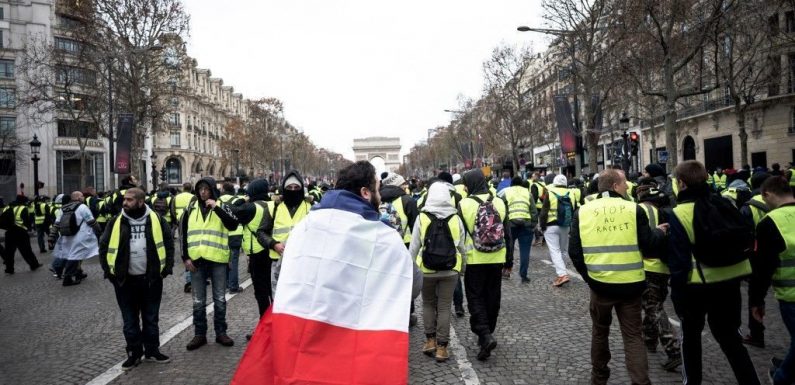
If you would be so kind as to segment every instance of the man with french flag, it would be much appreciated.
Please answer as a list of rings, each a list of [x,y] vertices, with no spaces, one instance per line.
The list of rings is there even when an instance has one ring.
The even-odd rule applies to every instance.
[[[419,294],[422,284],[422,274],[412,260],[397,232],[380,221],[380,201],[378,181],[374,167],[369,162],[360,161],[340,171],[336,190],[328,192],[307,217],[293,228],[283,256],[279,287],[272,306],[261,319],[232,381],[232,385],[289,384],[406,384],[408,380],[408,329],[410,301]]]

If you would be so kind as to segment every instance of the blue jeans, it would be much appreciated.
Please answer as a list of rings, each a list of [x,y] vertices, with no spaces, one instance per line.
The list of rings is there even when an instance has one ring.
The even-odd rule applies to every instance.
[[[45,225],[36,225],[37,239],[40,252],[46,252],[47,248],[46,247],[45,241],[48,233],[49,228],[44,226]]]
[[[512,239],[517,239],[519,243],[519,247],[520,265],[519,274],[521,278],[526,279],[528,278],[528,271],[529,261],[534,233],[533,228],[521,225],[518,226],[511,224],[510,228]]]
[[[226,335],[227,328],[226,317],[226,303],[225,294],[227,270],[227,264],[201,260],[192,261],[198,270],[191,274],[192,278],[193,314],[193,320],[196,336],[206,336],[208,327],[205,306],[206,308],[206,292],[207,290],[206,281],[209,277],[212,287],[212,296],[214,307],[214,329],[217,336]]]
[[[783,321],[791,337],[790,348],[781,365],[776,371],[773,380],[774,385],[783,384],[791,384],[795,379],[793,371],[795,368],[795,339],[793,339],[793,335],[795,335],[795,303],[791,302],[779,301],[779,305]]]
[[[67,261],[66,259],[58,258],[54,258],[51,263],[51,267],[52,269],[57,275],[62,276]]]
[[[460,275],[459,276],[457,280],[457,284],[454,291],[453,298],[453,302],[455,307],[463,307],[463,300],[464,294],[463,287]]]
[[[239,289],[239,272],[238,267],[239,259],[242,243],[242,236],[229,236],[230,258],[228,266],[229,269],[227,277],[227,288],[230,290],[235,290]]]

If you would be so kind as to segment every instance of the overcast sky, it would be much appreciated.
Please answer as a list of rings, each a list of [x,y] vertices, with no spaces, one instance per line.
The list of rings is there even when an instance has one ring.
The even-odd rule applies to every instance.
[[[187,52],[198,61],[199,67],[211,69],[213,77],[220,77],[246,98],[275,97],[284,102],[286,119],[306,133],[317,146],[329,148],[353,160],[352,143],[354,138],[373,136],[394,136],[401,137],[402,153],[407,153],[411,146],[427,136],[427,129],[448,123],[452,115],[442,110],[456,108],[458,94],[477,98],[483,85],[482,64],[497,44],[529,45],[536,51],[543,50],[548,38],[537,34],[516,32],[518,25],[542,26],[540,0],[494,0],[490,1],[456,0],[395,1],[369,0],[344,1],[338,0],[184,0],[191,17],[191,32]]]

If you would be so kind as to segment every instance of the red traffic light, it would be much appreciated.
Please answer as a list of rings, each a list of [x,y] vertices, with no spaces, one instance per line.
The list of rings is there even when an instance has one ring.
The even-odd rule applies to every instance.
[[[639,139],[639,134],[636,132],[632,132],[630,135],[630,140],[633,141],[638,141]]]

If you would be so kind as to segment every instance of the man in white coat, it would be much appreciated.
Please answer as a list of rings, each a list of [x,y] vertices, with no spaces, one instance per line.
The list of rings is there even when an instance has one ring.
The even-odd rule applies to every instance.
[[[63,276],[63,286],[70,286],[79,284],[87,276],[80,267],[82,261],[97,256],[99,252],[97,235],[99,231],[99,227],[94,218],[89,207],[84,204],[84,198],[82,192],[76,191],[71,193],[69,203],[61,208],[60,213],[56,218],[51,233],[51,241],[56,238],[53,257],[66,260]],[[63,235],[61,221],[70,221],[70,216],[74,216],[74,222],[77,226],[77,231],[72,235]],[[64,223],[65,227],[69,225]]]

